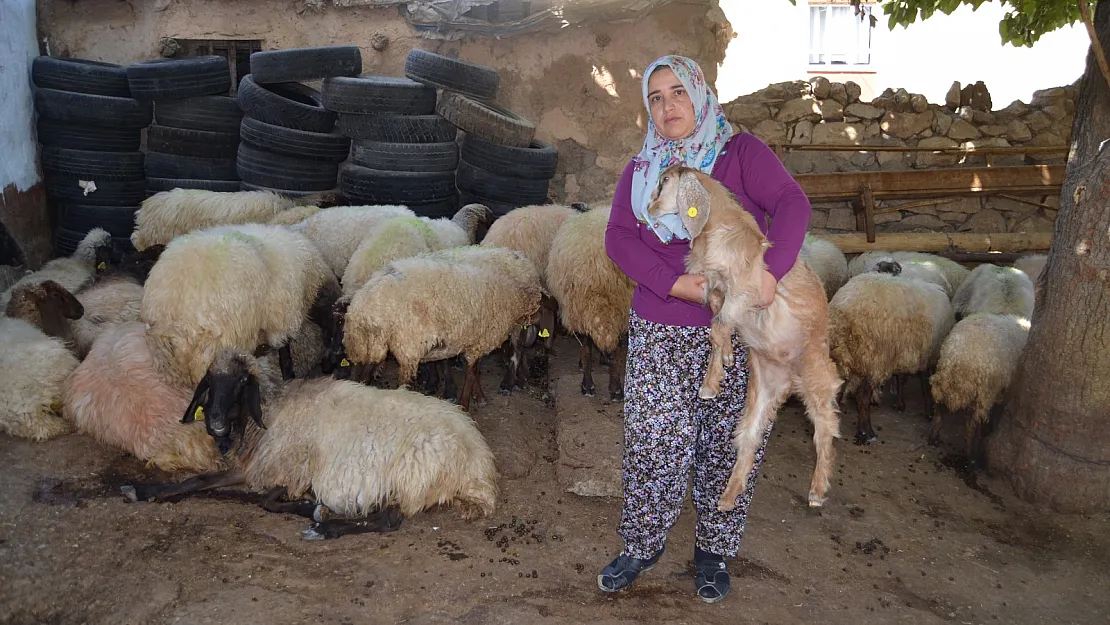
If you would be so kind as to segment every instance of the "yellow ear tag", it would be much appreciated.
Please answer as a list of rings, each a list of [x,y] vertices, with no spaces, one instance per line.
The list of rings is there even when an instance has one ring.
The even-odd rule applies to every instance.
[[[340,366],[343,367],[350,367],[350,363],[347,358],[343,358],[340,362]]]
[[[687,215],[692,218],[696,217],[698,213],[698,209],[696,207],[692,206],[690,207],[689,207],[687,211]]]
[[[197,407],[194,413],[194,419],[197,421],[204,421],[204,411],[202,406],[197,406]]]
[[[107,267],[104,261],[101,261],[97,266],[97,270],[103,270]]]
[[[544,338],[548,338],[550,335],[549,331],[546,329],[541,329],[539,333],[538,334],[539,337]]]

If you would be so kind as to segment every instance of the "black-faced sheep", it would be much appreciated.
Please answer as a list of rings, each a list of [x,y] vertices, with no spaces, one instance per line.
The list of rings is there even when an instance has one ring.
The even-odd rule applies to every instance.
[[[101,228],[94,228],[86,234],[73,253],[68,257],[56,258],[44,264],[42,268],[21,278],[6,291],[0,294],[0,311],[5,308],[13,290],[22,285],[43,282],[49,280],[57,283],[68,292],[75,293],[92,281],[94,277],[97,247],[110,244],[111,236],[107,231]]]

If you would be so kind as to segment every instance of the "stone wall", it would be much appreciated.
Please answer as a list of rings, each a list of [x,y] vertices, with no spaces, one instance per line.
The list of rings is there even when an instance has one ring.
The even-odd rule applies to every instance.
[[[725,108],[735,128],[752,132],[769,144],[779,146],[787,169],[793,174],[949,168],[986,165],[986,156],[926,152],[790,151],[791,145],[842,145],[947,148],[957,147],[1066,146],[1070,137],[1077,87],[1073,85],[1035,91],[1029,103],[1017,101],[995,111],[987,87],[981,82],[962,88],[954,82],[943,104],[929,103],[923,95],[888,89],[870,102],[859,101],[860,87],[851,81],[840,84],[817,76],[810,81],[778,83],[728,103]],[[905,205],[906,209],[876,213],[876,229],[881,232],[918,231],[1028,232],[1052,231],[1058,197],[1023,197],[1024,202],[1002,197],[938,199],[880,203],[877,208]],[[811,228],[816,233],[856,232],[856,218],[849,202],[815,204]],[[1003,154],[991,157],[994,166],[1065,162],[1065,154]]]

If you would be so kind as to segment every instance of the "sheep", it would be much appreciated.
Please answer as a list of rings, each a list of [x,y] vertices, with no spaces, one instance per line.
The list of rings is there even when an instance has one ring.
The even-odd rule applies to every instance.
[[[457,505],[466,519],[485,517],[494,513],[499,490],[493,454],[472,420],[459,407],[407,390],[385,390],[329,378],[297,380],[282,385],[277,372],[246,353],[225,349],[220,350],[195,390],[181,421],[187,424],[202,420],[208,433],[227,456],[232,469],[219,474],[198,476],[177,484],[124,486],[122,490],[133,500],[157,500],[202,489],[244,484],[254,490],[267,490],[270,503],[283,492],[291,498],[303,497],[311,489],[317,505],[311,516],[318,520],[336,513],[344,517],[365,517],[375,509],[383,510],[370,531],[391,531],[400,525],[398,514],[410,517],[437,504]],[[328,538],[368,529],[366,521],[340,525],[334,522],[317,523],[304,532],[306,539]]]
[[[941,343],[955,323],[951,303],[942,286],[922,280],[910,279],[884,272],[867,272],[852,277],[837,292],[829,303],[829,331],[830,353],[842,378],[855,387],[858,414],[856,444],[865,444],[877,439],[870,422],[871,391],[896,374],[909,374],[927,372],[935,366]],[[931,396],[925,391],[926,413]],[[922,375],[922,383],[927,385],[927,379]]]
[[[1034,284],[1036,284],[1047,262],[1047,254],[1028,254],[1017,259],[1013,264],[1014,268],[1018,269],[1026,273]]]
[[[296,333],[312,308],[328,309],[319,300],[339,290],[334,276],[328,269],[316,247],[304,236],[284,227],[259,224],[242,224],[198,230],[173,239],[149,273],[141,305],[140,318],[151,326],[146,339],[160,373],[172,384],[192,388],[202,377],[220,347],[254,350],[261,343],[279,348],[283,373],[288,377],[294,376],[287,340]]]
[[[443,241],[427,220],[413,217],[391,217],[383,222],[363,240],[353,254],[344,271],[341,282],[344,296],[352,296],[376,272],[392,260],[415,256],[425,252],[452,247],[460,240],[454,233],[447,232],[447,240]],[[445,222],[453,228],[462,231],[454,223]],[[462,232],[462,237],[465,241],[466,234]]]
[[[648,211],[652,215],[678,214],[690,237],[690,251],[685,260],[686,273],[706,276],[705,299],[714,314],[709,336],[712,347],[710,359],[698,396],[702,399],[717,398],[726,367],[733,367],[732,333],[737,331],[748,348],[748,360],[751,373],[745,404],[732,436],[737,455],[731,476],[718,501],[717,510],[731,511],[744,491],[764,434],[774,421],[781,403],[792,393],[801,395],[813,426],[817,461],[808,495],[809,506],[818,508],[826,502],[834,454],[833,439],[839,437],[836,393],[842,383],[829,356],[828,307],[825,290],[819,277],[805,262],[796,262],[779,281],[774,299],[767,309],[755,309],[766,267],[762,254],[771,245],[752,215],[745,211],[726,187],[703,172],[682,164],[665,169],[652,195]]]
[[[0,265],[0,292],[4,292],[17,283],[19,280],[33,272],[21,266]]]
[[[974,313],[1011,314],[1026,318],[1032,318],[1035,299],[1033,282],[1027,274],[1019,269],[985,263],[976,267],[956,291],[951,301],[957,321]]]
[[[179,188],[157,193],[146,199],[135,213],[136,228],[131,235],[131,241],[136,250],[140,251],[152,245],[167,244],[176,237],[190,232],[215,226],[251,223],[266,223],[272,220],[284,223],[295,217],[297,222],[308,216],[300,209],[287,218],[281,214],[296,207],[309,205],[317,211],[316,205],[333,199],[332,194],[325,192],[295,199],[288,198],[271,191],[251,191],[223,192]]]
[[[635,283],[607,256],[604,237],[611,210],[610,205],[593,209],[568,217],[557,232],[550,248],[546,273],[548,290],[558,303],[558,317],[563,327],[578,338],[581,345],[580,356],[583,372],[581,391],[584,396],[593,397],[595,390],[592,374],[592,359],[594,348],[609,359],[609,392],[611,402],[623,401],[629,314]]]
[[[878,251],[870,251],[858,255],[848,263],[848,278],[864,273],[873,271],[878,263],[885,260],[899,263],[908,278],[912,272],[914,277],[932,276],[929,281],[942,285],[950,297],[970,273],[966,267],[952,260],[934,254],[899,251],[892,252]]]
[[[972,413],[966,422],[966,454],[971,465],[979,464],[982,459],[982,431],[991,416],[992,409],[1009,386],[1028,338],[1030,324],[1027,318],[1012,314],[973,313],[957,322],[942,344],[935,372],[930,378],[931,393],[934,401],[934,410],[928,443],[932,445],[939,445],[942,404],[953,412],[972,407]]]
[[[97,247],[109,244],[111,240],[110,234],[102,228],[94,228],[86,234],[71,256],[54,259],[44,264],[42,268],[20,279],[9,289],[0,295],[0,309],[6,308],[12,290],[21,285],[36,283],[52,280],[71,293],[77,292],[94,278],[95,252]]]
[[[15,289],[7,308],[8,317],[0,317],[0,431],[13,436],[42,441],[72,432],[72,426],[58,414],[62,404],[63,386],[68,376],[78,365],[78,360],[71,352],[62,338],[48,336],[43,330],[65,325],[65,319],[79,317],[82,311],[77,300],[57,282],[46,281],[21,285]]]
[[[391,352],[398,364],[400,385],[411,383],[421,360],[436,361],[462,354],[468,364],[460,401],[464,409],[468,411],[471,396],[476,395],[480,407],[486,404],[478,373],[479,358],[500,346],[508,337],[514,342],[514,353],[518,354],[523,325],[535,322],[540,310],[543,293],[535,266],[522,254],[512,250],[468,246],[464,248],[450,248],[392,262],[376,274],[356,293],[337,302],[334,314],[343,320],[336,336],[351,363],[377,367]]]
[[[211,472],[223,469],[225,465],[216,445],[200,425],[184,427],[177,423],[190,401],[190,387],[175,385],[159,375],[146,340],[147,328],[143,322],[128,322],[106,327],[96,338],[87,355],[65,382],[62,414],[76,425],[77,429],[103,443],[125,450],[150,465],[165,471]]]
[[[848,264],[845,256],[835,244],[807,233],[800,251],[799,256],[817,275],[823,284],[827,299],[831,299],[835,293],[848,279]]]

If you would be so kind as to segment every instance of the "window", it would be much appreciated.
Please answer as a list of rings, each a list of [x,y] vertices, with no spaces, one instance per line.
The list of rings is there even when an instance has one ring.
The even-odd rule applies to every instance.
[[[181,50],[176,56],[180,57],[213,55],[222,56],[228,60],[232,82],[231,95],[236,95],[239,81],[250,72],[250,53],[262,51],[261,40],[217,40],[195,39],[178,39]]]
[[[836,3],[809,4],[810,27],[809,64],[824,66],[854,66],[870,64],[871,32],[875,19],[872,15],[873,4],[859,3],[860,14],[856,15],[856,8],[846,2]]]

